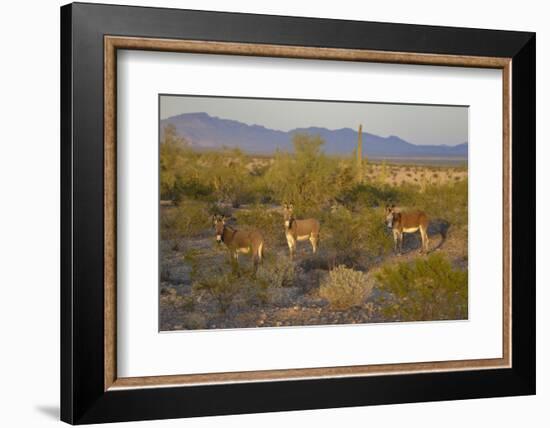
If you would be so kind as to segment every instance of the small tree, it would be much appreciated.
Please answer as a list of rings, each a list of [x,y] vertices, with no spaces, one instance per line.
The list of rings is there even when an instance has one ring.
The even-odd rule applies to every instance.
[[[249,160],[247,156],[238,148],[226,149],[219,153],[210,154],[208,158],[208,165],[210,181],[214,190],[217,200],[229,202],[236,208],[245,201],[251,177],[251,175],[247,168]]]
[[[334,180],[338,167],[337,160],[329,159],[322,151],[324,140],[319,136],[313,136],[306,134],[298,133],[293,135],[294,154],[277,152],[272,166],[266,175],[266,182],[278,201],[292,201],[298,213],[302,213],[316,211],[333,198],[335,189]]]
[[[176,195],[176,190],[178,183],[182,178],[184,159],[184,149],[187,145],[186,140],[178,135],[174,125],[170,124],[164,127],[163,132],[160,149],[160,190],[162,199],[174,199]]]

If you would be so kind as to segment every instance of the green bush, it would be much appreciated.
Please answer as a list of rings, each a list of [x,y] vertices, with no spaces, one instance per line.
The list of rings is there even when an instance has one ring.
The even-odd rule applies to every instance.
[[[268,259],[264,261],[258,270],[256,276],[256,281],[266,285],[268,287],[273,287],[277,288],[291,286],[293,285],[296,275],[296,266],[288,257],[278,257],[276,258]]]
[[[264,239],[266,252],[278,245],[285,245],[286,241],[284,231],[284,225],[283,216],[278,212],[264,207],[260,205],[255,205],[249,208],[238,210],[234,215],[237,222],[237,228],[248,226],[257,229],[262,235]]]
[[[467,226],[468,222],[468,179],[455,182],[450,182],[442,184],[427,184],[422,191],[417,194],[416,199],[416,207],[425,210],[429,217],[433,219],[437,218],[446,220],[453,226]]]
[[[361,306],[372,291],[372,285],[367,280],[367,275],[363,272],[354,270],[341,265],[330,271],[327,278],[322,281],[319,292],[320,296],[328,301],[333,309],[342,310],[357,306]]]
[[[371,207],[382,207],[389,203],[402,207],[424,210],[431,219],[440,219],[448,221],[453,226],[467,226],[468,218],[468,179],[454,182],[442,183],[428,183],[423,186],[413,183],[402,183],[398,186],[392,186],[378,182],[366,183],[355,186],[341,196],[341,201],[348,209],[355,210]]]
[[[200,202],[191,201],[182,203],[176,207],[166,207],[161,209],[160,221],[161,239],[176,239],[195,236],[203,232],[210,227],[210,217],[206,205]]]
[[[398,188],[382,183],[373,182],[358,184],[350,189],[341,196],[341,200],[344,205],[350,209],[358,209],[368,207],[378,207],[385,206],[388,202],[403,199],[402,194]]]
[[[162,199],[174,200],[175,194],[175,187],[177,182],[181,180],[184,167],[184,163],[183,159],[185,148],[189,145],[184,139],[178,136],[175,127],[172,125],[164,127],[160,149],[160,191]]]
[[[207,153],[202,155],[202,159],[201,166],[205,174],[207,179],[214,190],[214,194],[218,202],[226,202],[231,203],[233,207],[238,208],[241,204],[248,203],[253,201],[253,195],[251,192],[251,182],[255,179],[247,167],[250,161],[250,157],[245,154],[238,148],[226,149],[220,152]]]
[[[203,156],[192,149],[186,140],[178,135],[174,126],[170,125],[164,128],[160,149],[160,191],[161,199],[174,201],[178,205],[185,197],[195,199],[210,199],[213,192],[213,188],[206,170],[201,164]]]
[[[173,126],[164,127],[160,151],[160,187],[161,199],[172,200],[177,204],[186,199],[201,200],[213,202],[227,202],[236,207],[244,203],[254,202],[257,194],[255,187],[261,180],[264,172],[262,167],[250,168],[251,158],[238,149],[222,149],[221,151],[201,153],[193,150],[186,140],[180,137]]]
[[[243,282],[241,277],[235,272],[224,272],[220,269],[217,271],[213,270],[209,270],[200,274],[193,284],[193,294],[201,294],[205,292],[217,302],[220,313],[226,313],[236,297],[243,288]]]
[[[306,134],[295,134],[293,138],[294,154],[280,152],[276,154],[271,168],[266,172],[266,182],[274,196],[279,202],[287,201],[294,204],[296,214],[301,215],[318,211],[335,197],[337,177],[345,181],[346,172],[340,171],[338,159],[327,157],[322,151],[323,139],[318,136],[313,136]]]
[[[333,259],[333,264],[359,265],[361,258],[371,259],[390,253],[392,246],[392,239],[388,236],[384,222],[383,212],[378,209],[367,208],[354,212],[344,207],[340,207],[325,215],[322,224],[322,245],[327,248]]]
[[[396,265],[389,265],[382,268],[376,275],[376,279],[380,284],[381,289],[393,295],[386,303],[385,314],[391,318],[401,321],[437,320],[452,319],[467,319],[468,307],[468,272],[453,268],[447,258],[438,253],[431,255],[427,258],[420,258],[412,262],[403,262]]]
[[[212,200],[213,189],[206,183],[197,177],[185,177],[187,178],[178,177],[173,188],[173,200],[176,205],[180,205],[186,198],[198,200]]]
[[[252,268],[247,268],[241,265],[237,268],[232,260],[227,259],[221,263],[212,264],[211,259],[203,257],[197,251],[188,251],[185,255],[185,261],[191,265],[191,277],[194,299],[200,299],[206,296],[215,301],[221,313],[225,313],[236,300],[240,302],[247,301],[251,304],[255,304],[259,302],[264,305],[269,302],[271,294],[270,290],[285,287],[293,286],[297,273],[296,266],[286,257],[272,257],[265,259],[256,271]]]

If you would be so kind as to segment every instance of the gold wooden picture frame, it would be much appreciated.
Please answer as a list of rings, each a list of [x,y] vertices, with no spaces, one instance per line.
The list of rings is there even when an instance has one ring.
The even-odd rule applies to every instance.
[[[510,194],[511,190],[510,135],[511,112],[510,103],[511,58],[424,54],[397,52],[383,52],[360,50],[236,43],[106,36],[104,40],[105,52],[104,70],[105,78],[105,222],[105,391],[114,388],[132,388],[180,385],[208,384],[315,378],[417,373],[458,370],[510,368],[511,360],[511,269],[510,265],[511,243],[510,223],[511,215]],[[116,52],[120,49],[196,53],[212,55],[230,55],[386,63],[491,68],[502,70],[503,120],[503,240],[503,318],[502,327],[503,341],[502,358],[393,364],[367,365],[298,369],[268,370],[260,371],[119,378],[116,374],[116,131]]]

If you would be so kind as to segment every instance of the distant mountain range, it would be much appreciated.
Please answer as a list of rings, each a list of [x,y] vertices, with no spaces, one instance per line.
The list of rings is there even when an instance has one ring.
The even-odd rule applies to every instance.
[[[183,137],[195,148],[205,150],[218,149],[222,147],[238,147],[247,153],[264,154],[272,154],[277,150],[292,151],[292,136],[296,133],[306,133],[320,136],[325,142],[323,149],[325,153],[330,154],[344,155],[353,153],[357,145],[358,131],[348,128],[332,130],[321,127],[297,128],[286,132],[267,128],[259,125],[249,125],[238,121],[219,118],[211,116],[205,112],[200,113],[187,113],[171,117],[161,121],[161,133],[165,126],[170,124],[174,126],[178,134]],[[416,145],[408,142],[396,136],[383,137],[363,131],[363,151],[364,155],[377,158],[390,157],[437,157],[442,158],[453,157],[466,159],[468,152],[468,143],[453,146],[445,145]]]

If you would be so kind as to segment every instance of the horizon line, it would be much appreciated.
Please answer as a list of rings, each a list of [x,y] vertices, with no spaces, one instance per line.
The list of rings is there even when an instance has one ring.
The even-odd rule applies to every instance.
[[[251,127],[260,127],[272,131],[286,133],[290,133],[302,129],[317,128],[324,129],[328,131],[332,131],[349,130],[358,134],[359,134],[358,130],[350,127],[334,128],[329,128],[324,126],[314,125],[293,128],[287,131],[268,127],[257,123],[251,124],[234,119],[212,115],[204,111],[198,111],[194,112],[189,112],[181,113],[161,119],[159,113],[159,120],[160,122],[172,119],[176,117],[183,116],[203,114],[210,118],[239,123]],[[398,135],[394,134],[391,134],[387,136],[383,136],[370,132],[368,132],[363,129],[361,134],[367,134],[381,138],[388,139],[393,137],[401,140],[407,143],[418,147],[433,146],[456,147],[462,145],[469,145],[468,140],[454,145],[446,144],[416,144],[404,139]],[[358,124],[358,127],[363,126],[362,124]]]

